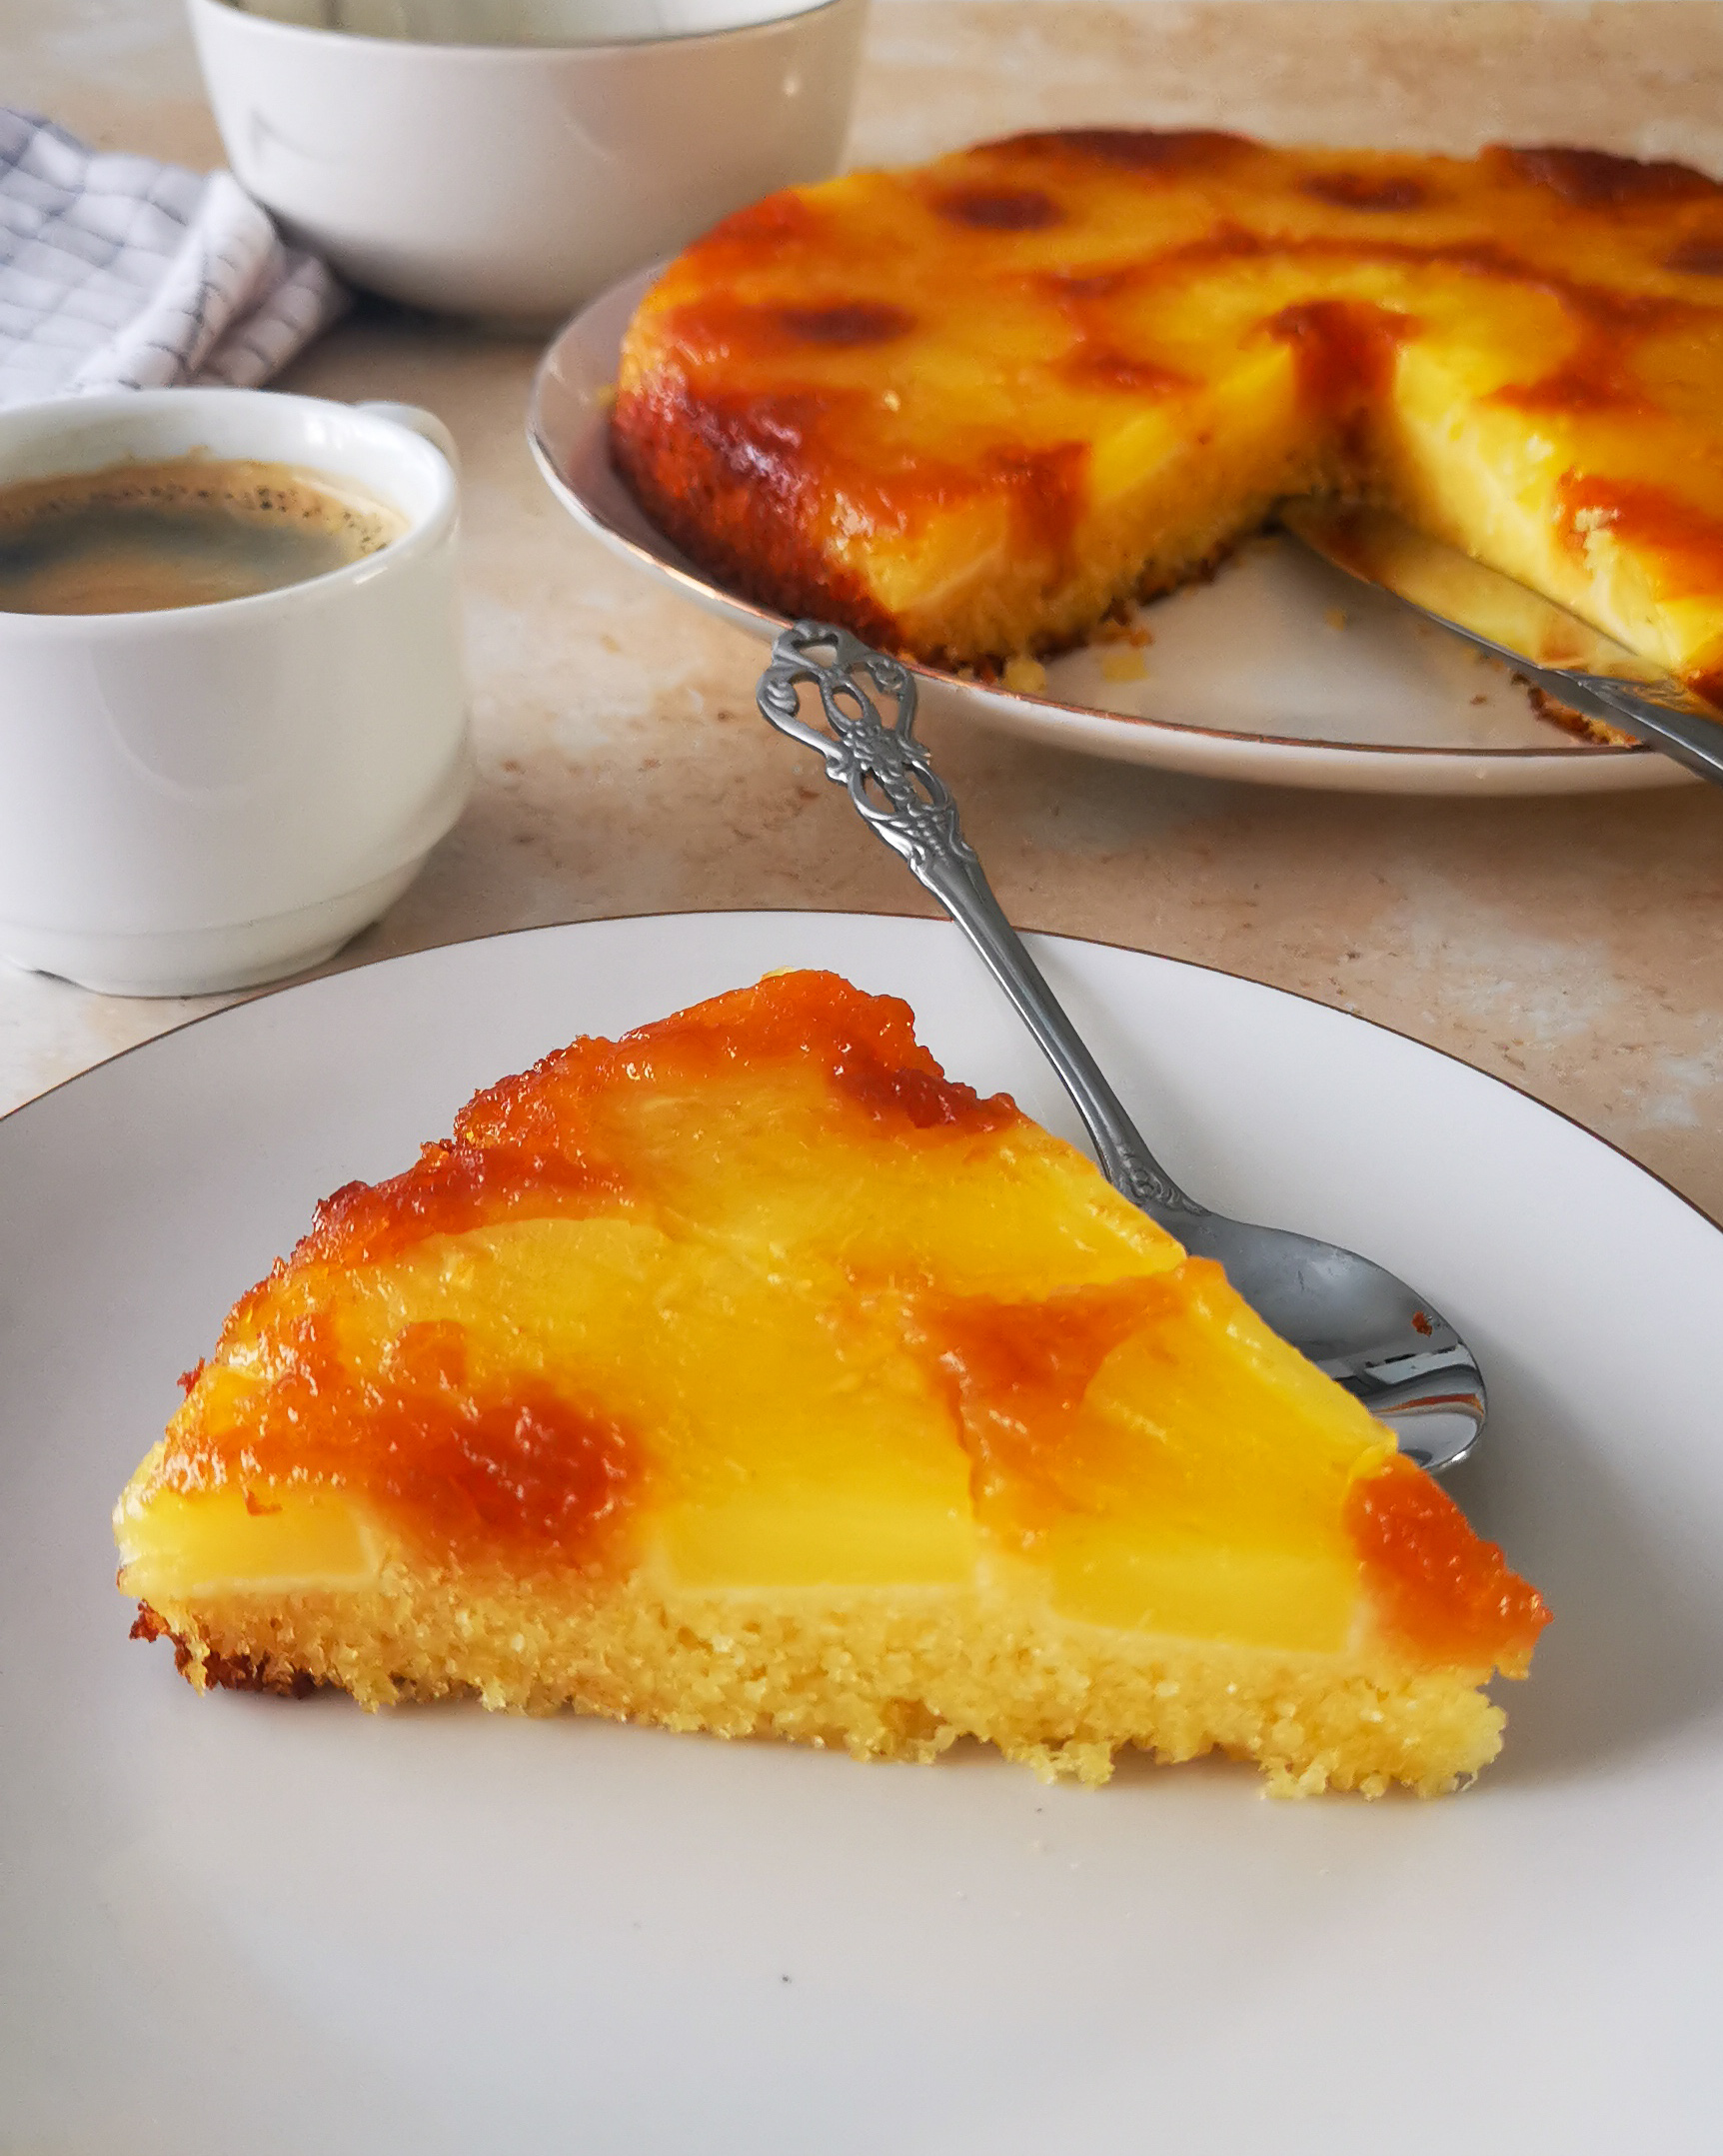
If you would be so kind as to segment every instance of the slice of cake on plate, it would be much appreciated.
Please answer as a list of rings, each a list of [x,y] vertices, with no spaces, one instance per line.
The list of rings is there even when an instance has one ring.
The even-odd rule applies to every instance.
[[[794,1738],[873,1756],[927,1759],[966,1734],[1046,1772],[1103,1781],[1124,1744],[1180,1760],[1214,1748],[1258,1762],[1279,1790],[1449,1788],[1495,1756],[1504,1717],[1480,1689],[1493,1671],[1523,1675],[1546,1614],[1537,1596],[1358,1404],[1262,1326],[1213,1264],[1193,1258],[1010,1101],[952,1083],[915,1040],[908,1008],[820,973],[774,977],[611,1042],[588,1039],[482,1093],[405,1174],[336,1191],[291,1256],[241,1299],[116,1509],[122,1586],[198,1688],[342,1686],[367,1706],[460,1693],[535,1713],[565,1706],[687,1730]]]
[[[911,170],[861,172],[782,193],[728,219],[676,260],[644,299],[625,339],[612,426],[615,458],[655,521],[711,574],[782,613],[840,621],[870,642],[939,664],[998,660],[1070,644],[1113,609],[1197,575],[1291,495],[1328,490],[1372,499],[1567,607],[1715,700],[1723,684],[1723,187],[1698,172],[1580,150],[1491,148],[1475,159],[1263,145],[1225,134],[1092,130],[992,142]]]

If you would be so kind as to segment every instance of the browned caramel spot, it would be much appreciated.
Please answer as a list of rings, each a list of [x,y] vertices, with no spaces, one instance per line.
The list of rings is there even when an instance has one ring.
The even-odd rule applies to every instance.
[[[1193,387],[1188,378],[1145,358],[1086,341],[1076,346],[1058,365],[1058,372],[1074,387],[1137,395],[1172,395]]]
[[[901,1120],[920,1130],[945,1125],[983,1132],[1015,1119],[1015,1107],[1003,1095],[984,1099],[971,1089],[936,1073],[930,1074],[886,1063],[860,1043],[842,1053],[830,1071],[836,1087],[883,1124]]]
[[[755,253],[814,236],[820,227],[814,211],[801,195],[788,189],[737,210],[719,222],[699,244],[704,248],[730,248]]]
[[[1022,231],[1049,227],[1063,222],[1064,213],[1053,199],[1039,190],[976,187],[950,191],[940,196],[934,204],[937,214],[953,222],[981,230]]]
[[[1569,202],[1582,207],[1626,207],[1688,199],[1715,191],[1715,183],[1699,172],[1675,162],[1644,162],[1596,150],[1550,146],[1495,149],[1485,155],[1503,161],[1524,180],[1547,188]]]
[[[504,1552],[583,1565],[603,1560],[636,1502],[645,1464],[641,1447],[618,1421],[562,1394],[542,1376],[522,1374],[497,1389],[470,1380],[464,1335],[454,1322],[409,1323],[385,1350],[383,1383],[348,1369],[326,1315],[279,1319],[265,1330],[255,1365],[268,1384],[249,1410],[243,1437],[245,1472],[264,1484],[346,1489],[373,1500],[438,1561]],[[166,1486],[196,1486],[207,1476],[195,1394],[189,1423],[174,1425],[160,1472]]]
[[[455,1234],[511,1217],[581,1213],[618,1202],[626,1193],[615,1170],[549,1151],[482,1150],[457,1143],[426,1145],[416,1169],[378,1185],[349,1184],[319,1204],[305,1250],[344,1264],[380,1261],[433,1233]]]
[[[1025,549],[1039,548],[1059,558],[1067,550],[1086,503],[1090,445],[1081,441],[1039,448],[991,449],[982,460],[987,477],[1007,491],[1017,543]]]
[[[1177,1300],[1178,1283],[1157,1277],[1072,1289],[1035,1302],[1009,1303],[983,1298],[925,1304],[917,1314],[919,1340],[952,1390],[959,1429],[972,1462],[972,1485],[977,1501],[1004,1500],[1023,1534],[1068,1510],[1094,1510],[1097,1498],[1091,1464],[1074,1440],[1074,1420],[1100,1364],[1121,1342],[1139,1330],[1150,1310]]]
[[[1081,319],[1095,311],[1096,306],[1151,280],[1163,257],[1115,264],[1099,269],[1079,269],[1057,266],[1034,272],[1025,281],[1030,287],[1068,315]]]
[[[1382,396],[1390,386],[1399,345],[1417,328],[1412,318],[1367,302],[1344,300],[1318,300],[1285,307],[1265,324],[1270,333],[1291,345],[1299,373],[1300,389],[1307,403],[1329,410],[1347,411]]]
[[[778,309],[776,317],[790,335],[809,343],[829,347],[853,347],[890,342],[906,334],[913,326],[913,317],[904,310],[885,303],[860,302],[807,309]]]
[[[800,307],[748,304],[721,289],[674,311],[675,338],[690,368],[703,368],[754,359],[795,365],[808,347],[838,349],[866,347],[894,341],[915,326],[912,314],[890,303],[840,298]],[[766,392],[759,403],[775,397],[787,414],[815,415],[833,391],[788,382],[779,390]]]
[[[1682,243],[1666,260],[1665,267],[1676,272],[1709,276],[1723,276],[1723,239],[1694,236]]]
[[[1253,147],[1245,138],[1214,130],[1163,131],[1111,129],[1077,129],[1020,135],[996,146],[1001,152],[1061,150],[1075,151],[1133,171],[1171,176],[1220,164]]]
[[[1663,598],[1713,592],[1723,586],[1723,523],[1660,487],[1646,483],[1569,473],[1560,481],[1557,491],[1558,513],[1573,552],[1583,557],[1589,534],[1606,530],[1634,549],[1657,553]]]
[[[956,1126],[982,1132],[1019,1120],[1019,1112],[1006,1094],[983,1098],[968,1086],[946,1078],[935,1060],[914,1038],[912,1012],[900,1000],[864,996],[839,977],[822,973],[804,973],[765,981],[755,989],[719,999],[623,1038],[614,1052],[636,1078],[670,1082],[735,1061],[744,1042],[751,1063],[796,1062],[822,1069],[838,1093],[882,1121],[904,1121],[913,1127]]]
[[[1425,201],[1427,189],[1411,176],[1372,175],[1342,170],[1308,175],[1299,182],[1303,193],[1339,207],[1368,212],[1408,211]]]
[[[523,1380],[503,1399],[454,1398],[449,1384],[399,1399],[371,1435],[374,1452],[387,1455],[391,1468],[380,1475],[381,1455],[366,1480],[398,1504],[422,1531],[454,1553],[501,1546],[577,1560],[595,1556],[632,1501],[642,1468],[636,1449],[615,1419],[573,1405],[542,1382]]]
[[[1380,1622],[1422,1653],[1464,1667],[1522,1669],[1550,1613],[1535,1589],[1509,1569],[1499,1545],[1476,1538],[1453,1500],[1410,1462],[1396,1455],[1378,1472],[1355,1481],[1346,1497],[1346,1525],[1361,1558]]]
[[[1653,407],[1618,341],[1591,335],[1561,367],[1529,383],[1506,385],[1489,398],[1489,402],[1531,412],[1649,412]]]

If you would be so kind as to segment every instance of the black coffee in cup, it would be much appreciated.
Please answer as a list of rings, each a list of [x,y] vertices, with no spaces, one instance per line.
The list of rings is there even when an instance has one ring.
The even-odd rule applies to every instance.
[[[375,553],[406,530],[401,514],[343,482],[287,465],[190,456],[159,463],[121,465],[93,472],[0,485],[0,612],[66,615],[119,614],[198,606],[277,590],[320,576]]]

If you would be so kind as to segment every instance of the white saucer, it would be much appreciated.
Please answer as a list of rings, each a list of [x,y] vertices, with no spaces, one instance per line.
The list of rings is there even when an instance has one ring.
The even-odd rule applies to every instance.
[[[1152,634],[1138,679],[1109,679],[1133,666],[1126,646],[1089,647],[1048,661],[1044,693],[1023,694],[919,667],[923,706],[1066,749],[1209,777],[1315,789],[1460,795],[1607,792],[1687,784],[1692,776],[1653,751],[1587,745],[1538,718],[1505,670],[1279,537],[1249,544],[1214,579],[1139,610],[1137,622]],[[623,331],[656,272],[647,270],[612,288],[571,321],[548,350],[535,383],[528,429],[535,455],[553,490],[582,526],[621,556],[720,617],[770,642],[786,619],[731,592],[693,564],[650,521],[610,463],[609,418]]]
[[[1069,1128],[1053,1080],[951,928],[842,914],[660,917],[533,932],[406,957],[265,997],[131,1051],[0,1122],[0,2149],[82,2156],[1059,2156],[1085,2148],[1343,2156],[1715,2148],[1717,1939],[1722,1934],[1723,1466],[1716,1366],[1723,1232],[1622,1155],[1500,1082],[1364,1022],[1234,978],[1120,950],[1040,938],[1035,951],[1174,1172],[1220,1204],[1353,1243],[1425,1286],[1482,1354],[1494,1413],[1481,1458],[1449,1484],[1555,1608],[1531,1681],[1506,1688],[1508,1749],[1475,1789],[1448,1800],[1272,1802],[1244,1768],[1126,1763],[1106,1790],[1052,1789],[978,1749],[926,1769],[565,1719],[523,1721],[456,1707],[366,1716],[345,1700],[193,1695],[163,1647],[128,1642],[107,1516],[232,1299],[304,1230],[319,1194],[405,1166],[474,1088],[584,1031],[611,1033],[786,964],[826,965],[908,998],[952,1072]]]

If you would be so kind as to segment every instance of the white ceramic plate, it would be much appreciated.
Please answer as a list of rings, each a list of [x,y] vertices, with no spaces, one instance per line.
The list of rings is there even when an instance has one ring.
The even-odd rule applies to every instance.
[[[1457,1799],[1274,1803],[1243,1768],[1126,1763],[1105,1791],[1053,1788],[977,1749],[927,1769],[566,1719],[519,1721],[456,1707],[366,1716],[342,1698],[195,1697],[161,1648],[127,1642],[107,1514],[232,1298],[302,1231],[318,1194],[404,1166],[474,1088],[585,1030],[610,1033],[787,964],[829,965],[913,1002],[930,1045],[956,1074],[1069,1128],[1051,1079],[952,930],[926,922],[789,914],[660,918],[551,929],[394,960],[232,1009],[95,1070],[0,1124],[0,2147],[32,2156],[1057,2156],[1091,2147],[1321,2156],[1714,2149],[1723,1764],[1723,1422],[1716,1379],[1723,1233],[1627,1159],[1518,1092],[1394,1035],[1248,982],[1129,952],[1042,938],[1036,952],[1175,1172],[1218,1202],[1356,1244],[1423,1284],[1481,1351],[1496,1410],[1484,1455],[1455,1489],[1556,1609],[1531,1682],[1510,1692],[1506,1756]]]
[[[1250,543],[1215,578],[1139,610],[1137,621],[1153,635],[1137,679],[1108,678],[1133,666],[1129,646],[1092,646],[1048,661],[1045,694],[1026,695],[918,667],[923,706],[1062,748],[1210,777],[1316,789],[1465,795],[1603,792],[1687,784],[1692,776],[1653,751],[1585,745],[1536,717],[1506,670],[1279,537]],[[528,429],[535,455],[553,490],[581,524],[616,553],[722,618],[770,642],[787,619],[730,592],[693,564],[652,523],[611,465],[608,422],[623,331],[656,272],[647,270],[617,285],[573,319],[546,353],[535,384]]]

